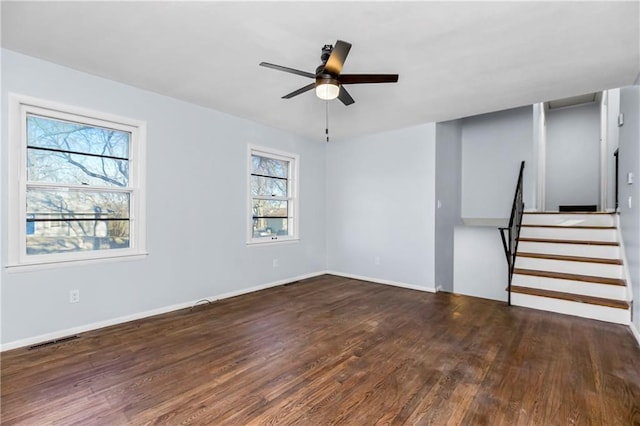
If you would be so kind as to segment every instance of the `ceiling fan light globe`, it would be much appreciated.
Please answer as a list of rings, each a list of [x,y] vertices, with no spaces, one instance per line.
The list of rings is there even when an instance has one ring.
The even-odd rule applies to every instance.
[[[339,94],[340,88],[337,84],[329,83],[318,83],[315,89],[317,97],[323,100],[329,100],[336,99]]]

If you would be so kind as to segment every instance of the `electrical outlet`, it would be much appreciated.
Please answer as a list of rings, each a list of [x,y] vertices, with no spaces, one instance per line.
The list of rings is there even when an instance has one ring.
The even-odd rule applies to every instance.
[[[69,303],[79,303],[80,299],[79,291],[78,289],[74,289],[69,291]]]
[[[379,256],[375,256],[374,259],[374,263],[375,265],[379,265],[381,264],[381,260]]]
[[[272,266],[273,264],[273,268],[277,268],[279,267],[279,263],[278,259],[273,259]]]

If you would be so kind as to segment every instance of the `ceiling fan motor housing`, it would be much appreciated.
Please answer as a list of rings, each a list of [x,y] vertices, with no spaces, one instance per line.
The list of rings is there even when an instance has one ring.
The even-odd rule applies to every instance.
[[[331,84],[336,86],[340,86],[340,84],[338,80],[331,75],[326,73],[322,74],[321,74],[316,77],[316,85],[327,84]]]

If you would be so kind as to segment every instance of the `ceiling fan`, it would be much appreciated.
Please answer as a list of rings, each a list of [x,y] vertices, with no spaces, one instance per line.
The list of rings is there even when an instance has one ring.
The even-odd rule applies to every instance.
[[[381,83],[394,83],[398,81],[398,74],[341,74],[344,63],[352,45],[349,43],[338,39],[335,46],[329,45],[324,45],[321,56],[322,64],[316,68],[315,74],[308,72],[269,63],[262,62],[258,65],[314,79],[315,81],[282,97],[284,99],[289,99],[315,88],[316,95],[321,99],[325,100],[329,100],[337,98],[345,105],[349,105],[355,102],[344,86],[348,84]]]

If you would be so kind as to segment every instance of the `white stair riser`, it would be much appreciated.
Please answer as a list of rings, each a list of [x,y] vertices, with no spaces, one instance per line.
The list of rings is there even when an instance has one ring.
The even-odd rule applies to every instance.
[[[621,300],[627,300],[627,291],[626,287],[569,280],[514,274],[513,277],[512,285],[533,288],[556,291],[566,293],[585,295],[610,299]]]
[[[522,227],[520,233],[520,237],[537,238],[543,238],[561,240],[599,241],[615,242],[617,238],[617,234],[615,229],[583,229],[579,228],[545,227]]]
[[[599,320],[627,325],[630,324],[630,311],[621,309],[562,300],[516,293],[512,293],[511,302],[513,305],[554,312]]]
[[[535,258],[521,257],[517,257],[515,264],[516,268],[553,272],[557,272],[574,274],[595,276],[611,278],[623,278],[623,270],[621,265],[614,265],[598,263],[582,262]]]
[[[532,242],[520,241],[518,245],[518,252],[524,252],[559,255],[590,257],[610,259],[619,259],[620,254],[618,246],[609,246],[581,244],[547,243]]]
[[[523,224],[540,225],[556,225],[591,226],[615,226],[614,216],[609,214],[582,215],[576,214],[525,214],[523,216]]]

